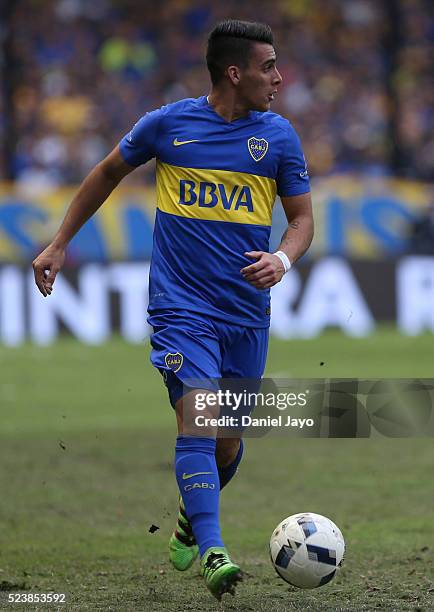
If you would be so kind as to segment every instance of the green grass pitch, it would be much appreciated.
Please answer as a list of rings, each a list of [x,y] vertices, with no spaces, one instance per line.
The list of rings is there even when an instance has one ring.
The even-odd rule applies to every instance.
[[[169,566],[165,547],[175,520],[177,492],[172,467],[175,421],[159,376],[148,363],[149,347],[129,346],[117,339],[101,347],[86,347],[65,338],[52,347],[0,348],[0,610],[24,609],[4,602],[5,592],[66,592],[65,610],[169,611],[190,610],[278,611],[289,610],[434,610],[432,566],[433,532],[434,451],[432,439],[373,439],[347,440],[266,438],[246,440],[246,453],[238,475],[222,494],[222,534],[234,559],[239,562],[247,574],[234,599],[228,594],[220,606],[205,589],[196,567],[179,574]],[[322,377],[434,377],[434,337],[404,338],[385,328],[366,339],[351,340],[334,331],[312,341],[272,342],[266,373],[277,376]],[[286,516],[299,511],[314,511],[330,517],[341,527],[347,544],[346,562],[339,576],[327,586],[311,591],[296,590],[278,578],[268,559],[268,540],[274,526]],[[29,610],[55,609],[43,604],[25,607]],[[152,534],[148,531],[152,523],[160,528]]]

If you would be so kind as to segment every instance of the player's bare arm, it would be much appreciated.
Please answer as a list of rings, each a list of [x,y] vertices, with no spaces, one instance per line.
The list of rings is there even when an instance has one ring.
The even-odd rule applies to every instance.
[[[278,250],[284,253],[292,264],[296,261],[306,252],[310,245],[313,237],[314,228],[311,198],[310,193],[280,198],[288,221],[288,226],[283,235]],[[259,289],[267,289],[279,282],[285,273],[285,268],[281,259],[274,254],[258,251],[252,251],[244,254],[249,258],[256,259],[256,262],[242,269],[241,273],[248,282]]]
[[[94,168],[84,180],[69,207],[58,231],[50,244],[33,262],[33,266],[36,285],[44,297],[51,294],[55,278],[64,263],[66,246],[87,220],[98,210],[121,180],[135,168],[123,161],[118,145],[111,153]]]

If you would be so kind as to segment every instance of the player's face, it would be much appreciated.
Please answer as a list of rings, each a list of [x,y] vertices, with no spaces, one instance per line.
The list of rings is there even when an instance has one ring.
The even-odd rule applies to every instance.
[[[276,55],[273,46],[265,43],[254,43],[251,50],[248,67],[240,71],[240,80],[238,88],[238,92],[243,102],[249,110],[263,111],[268,111],[279,86],[282,82],[282,78],[276,67]]]

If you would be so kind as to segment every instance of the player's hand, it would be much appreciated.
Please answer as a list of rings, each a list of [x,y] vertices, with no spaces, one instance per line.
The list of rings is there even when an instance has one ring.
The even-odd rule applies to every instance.
[[[65,255],[64,249],[58,248],[53,245],[49,245],[33,262],[33,266],[35,282],[39,290],[44,297],[51,294],[56,276],[64,263]]]
[[[240,270],[245,280],[258,289],[266,289],[272,287],[281,280],[285,272],[284,266],[280,258],[273,254],[265,252],[252,251],[244,253],[245,256],[258,261]]]

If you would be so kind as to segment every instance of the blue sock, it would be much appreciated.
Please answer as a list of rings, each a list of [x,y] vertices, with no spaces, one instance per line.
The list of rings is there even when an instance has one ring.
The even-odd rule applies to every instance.
[[[202,438],[179,435],[177,438],[175,460],[176,477],[184,504],[187,516],[190,520],[201,557],[209,547],[224,547],[220,532],[219,517],[219,503],[220,485],[215,456],[216,441],[212,438]]]
[[[218,467],[218,472],[220,483],[220,490],[224,488],[234,476],[237,470],[239,464],[241,460],[243,453],[243,442],[240,438],[240,446],[237,454],[235,458],[232,463],[225,467]]]

